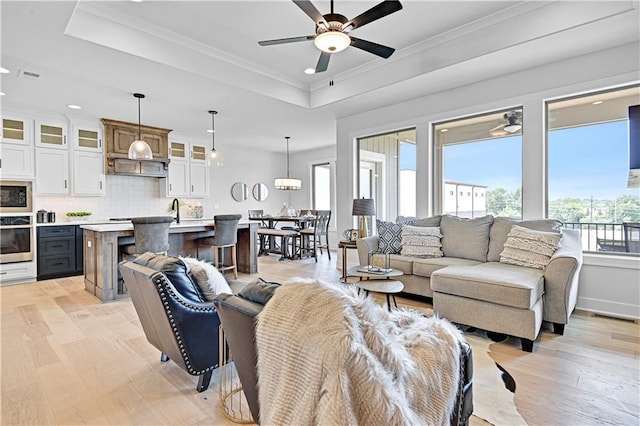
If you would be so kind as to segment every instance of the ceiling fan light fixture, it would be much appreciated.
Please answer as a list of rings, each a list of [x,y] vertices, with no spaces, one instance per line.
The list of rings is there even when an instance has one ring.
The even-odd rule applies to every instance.
[[[522,125],[515,123],[513,124],[509,124],[506,126],[504,128],[505,131],[510,133],[514,133],[522,129]]]
[[[314,42],[315,46],[322,51],[328,53],[336,53],[342,51],[348,47],[351,43],[351,38],[346,34],[340,31],[330,30],[319,34],[315,37]]]

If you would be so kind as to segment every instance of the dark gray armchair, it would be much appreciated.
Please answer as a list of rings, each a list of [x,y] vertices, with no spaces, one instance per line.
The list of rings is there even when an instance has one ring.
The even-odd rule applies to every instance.
[[[187,272],[187,266],[179,258],[146,252],[132,261],[122,261],[119,266],[129,293],[148,341],[161,352],[161,361],[165,362],[171,360],[190,374],[198,377],[197,391],[202,392],[208,388],[213,370],[219,366],[219,329],[220,321],[213,302],[208,302],[197,285]]]

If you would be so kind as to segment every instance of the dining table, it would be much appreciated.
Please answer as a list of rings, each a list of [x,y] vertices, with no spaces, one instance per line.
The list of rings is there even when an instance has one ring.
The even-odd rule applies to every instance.
[[[278,215],[274,216],[270,215],[263,215],[261,216],[254,216],[249,218],[249,220],[254,221],[259,221],[263,223],[265,227],[275,229],[278,223],[283,222],[293,223],[293,224],[301,229],[305,229],[313,225],[315,221],[315,216],[309,216],[305,215],[299,216],[282,216]]]

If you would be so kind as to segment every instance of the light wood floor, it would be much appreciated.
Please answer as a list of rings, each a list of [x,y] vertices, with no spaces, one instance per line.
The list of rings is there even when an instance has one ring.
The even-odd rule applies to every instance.
[[[171,362],[161,364],[158,351],[146,341],[133,307],[128,297],[104,305],[83,289],[82,276],[20,285],[0,287],[1,321],[1,393],[0,424],[5,425],[87,424],[230,424],[221,411],[215,381],[203,394],[195,391],[196,378],[187,374]],[[640,408],[639,369],[639,326],[631,322],[600,317],[578,312],[573,315],[563,337],[543,330],[532,355],[522,352],[516,339],[491,345],[491,356],[508,370],[517,382],[516,405],[523,418],[531,425],[578,425],[603,424],[638,425]],[[329,262],[325,253],[317,264],[312,260],[278,262],[276,256],[260,258],[260,273],[254,276],[240,275],[244,279],[260,277],[273,281],[284,281],[293,277],[319,277],[329,281],[339,279],[334,260]],[[431,307],[421,302],[399,298],[399,304],[422,308]],[[472,424],[485,424],[480,419],[472,418]]]

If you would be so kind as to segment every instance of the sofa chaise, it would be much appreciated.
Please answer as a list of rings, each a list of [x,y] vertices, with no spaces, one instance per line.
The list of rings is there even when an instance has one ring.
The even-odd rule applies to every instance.
[[[455,322],[521,338],[523,351],[533,351],[533,342],[539,334],[543,320],[553,324],[554,333],[562,335],[577,301],[578,279],[582,263],[581,243],[577,231],[561,229],[562,223],[551,219],[517,221],[509,218],[488,216],[471,219],[442,215],[421,219],[399,217],[395,223],[378,221],[378,234],[357,240],[357,247],[360,264],[382,267],[388,262],[390,266],[403,272],[399,280],[403,282],[405,293],[432,298],[434,311],[439,315]],[[425,256],[415,255],[416,251],[409,250],[412,239],[406,235],[407,229],[421,233],[420,227],[436,233],[430,238],[438,243],[433,255],[418,244],[416,253],[430,253]],[[540,261],[544,256],[536,254],[541,245],[548,248],[536,238],[557,240],[557,249],[548,252],[547,261]],[[518,231],[526,236],[519,239]]]

